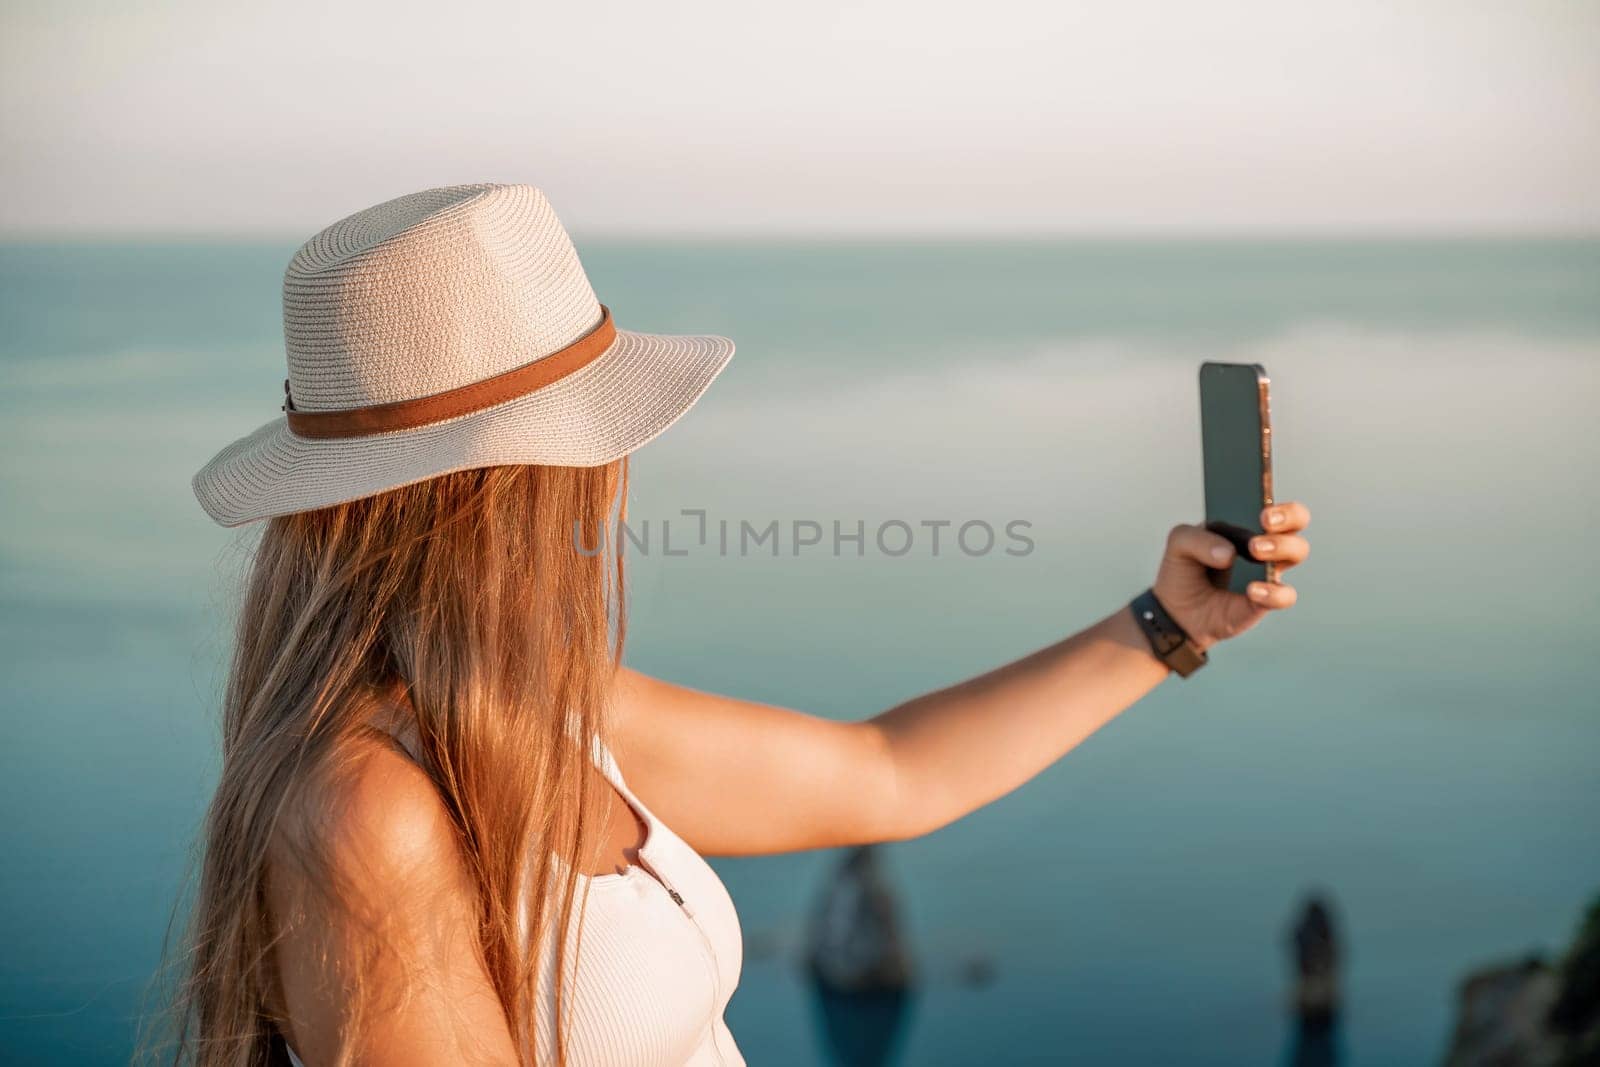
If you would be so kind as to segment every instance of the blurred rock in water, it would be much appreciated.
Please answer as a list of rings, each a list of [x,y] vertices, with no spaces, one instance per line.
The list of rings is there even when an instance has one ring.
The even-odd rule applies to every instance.
[[[812,979],[814,998],[833,1063],[843,1067],[880,1067],[891,1062],[905,1025],[914,971],[901,933],[896,898],[882,869],[875,845],[851,849],[822,891],[808,932],[807,963]]]
[[[1547,1026],[1548,1016],[1557,996],[1558,984],[1556,975],[1539,957],[1531,957],[1518,963],[1484,968],[1470,974],[1461,984],[1458,1020],[1446,1061],[1447,1067],[1555,1067],[1560,1063],[1561,1041]]]
[[[1290,931],[1289,945],[1294,977],[1292,1008],[1295,1018],[1292,1041],[1286,1061],[1291,1067],[1332,1067],[1340,1061],[1337,1024],[1340,1004],[1339,973],[1342,952],[1329,898],[1322,893],[1311,893],[1306,898]]]
[[[1566,1038],[1564,1067],[1579,1064],[1600,1065],[1600,896],[1591,903],[1585,920],[1561,965],[1559,991],[1549,1017],[1550,1026]]]
[[[830,990],[818,983],[813,985],[813,1000],[827,1048],[828,1062],[836,1067],[886,1067],[893,1062],[905,1028],[912,993],[905,989],[870,992],[842,993]]]
[[[1583,1067],[1600,1064],[1600,899],[1596,899],[1559,966],[1552,967],[1536,954],[1516,963],[1486,967],[1469,974],[1460,987],[1459,1016],[1445,1061],[1446,1067]]]
[[[1302,1022],[1319,1023],[1331,1022],[1337,1014],[1339,1005],[1339,973],[1340,951],[1330,903],[1322,894],[1311,894],[1307,898],[1291,933],[1291,945],[1296,977],[1294,1004],[1296,1014]]]
[[[912,967],[900,929],[897,900],[881,868],[876,845],[851,849],[820,896],[810,929],[807,958],[816,982],[834,991],[846,993],[906,989],[912,983]]]

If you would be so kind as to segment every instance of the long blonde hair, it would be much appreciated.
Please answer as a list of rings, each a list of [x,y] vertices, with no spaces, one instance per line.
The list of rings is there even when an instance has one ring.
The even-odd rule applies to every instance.
[[[253,1067],[281,1058],[279,1028],[270,1014],[277,982],[272,950],[277,931],[265,903],[269,847],[284,829],[286,809],[348,763],[379,709],[397,695],[418,755],[454,824],[478,909],[481,956],[525,1063],[534,1062],[540,944],[557,945],[555,1050],[565,1063],[568,931],[580,870],[554,858],[584,856],[598,838],[589,787],[592,745],[604,732],[606,698],[624,638],[622,559],[613,536],[595,544],[626,498],[626,460],[598,468],[499,466],[451,473],[353,502],[269,519],[250,568],[224,700],[222,774],[208,815],[197,895],[192,909],[176,1017],[174,1062],[210,1067]],[[324,843],[313,833],[295,841],[306,883],[336,887]]]

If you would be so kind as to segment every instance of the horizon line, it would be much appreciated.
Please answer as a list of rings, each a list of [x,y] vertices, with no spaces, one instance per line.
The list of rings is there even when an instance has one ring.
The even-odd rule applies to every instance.
[[[997,229],[991,230],[922,229],[832,230],[773,228],[727,229],[571,229],[574,243],[829,244],[946,243],[1293,243],[1511,242],[1525,241],[1582,243],[1600,240],[1600,224],[1592,228],[1433,227],[1401,228],[1272,227],[1254,228],[1165,227]],[[273,228],[223,228],[63,227],[17,228],[0,227],[0,244],[141,243],[219,243],[298,244],[313,232]]]

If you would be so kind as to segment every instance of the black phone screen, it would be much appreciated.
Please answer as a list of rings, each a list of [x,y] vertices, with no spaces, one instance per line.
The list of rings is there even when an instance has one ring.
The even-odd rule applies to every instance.
[[[1249,556],[1248,539],[1262,532],[1260,513],[1271,502],[1270,427],[1268,409],[1268,377],[1260,365],[1205,362],[1199,372],[1200,385],[1206,527],[1230,539],[1238,553],[1229,571],[1214,571],[1214,584],[1242,594],[1250,581],[1275,579],[1266,565]]]

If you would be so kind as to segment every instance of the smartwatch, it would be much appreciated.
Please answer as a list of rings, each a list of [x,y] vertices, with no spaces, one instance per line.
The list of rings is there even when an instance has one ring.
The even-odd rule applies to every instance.
[[[1132,600],[1129,606],[1135,620],[1144,634],[1155,656],[1166,664],[1180,676],[1186,678],[1208,662],[1208,657],[1163,607],[1152,590],[1148,589]]]

